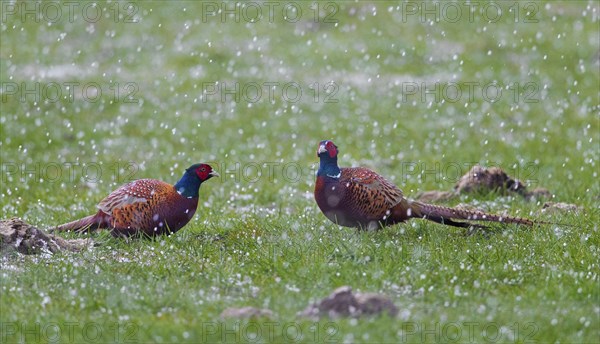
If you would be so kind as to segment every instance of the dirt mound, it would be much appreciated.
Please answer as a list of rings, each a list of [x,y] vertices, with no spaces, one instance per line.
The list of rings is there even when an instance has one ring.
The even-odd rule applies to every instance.
[[[578,212],[583,212],[583,207],[575,205],[576,204],[571,204],[560,202],[546,202],[543,206],[541,212],[555,213]]]
[[[4,255],[16,251],[23,254],[38,254],[46,252],[53,253],[66,250],[69,251],[79,251],[91,244],[91,239],[81,239],[67,240],[59,237],[53,236],[17,218],[0,220],[0,254]]]
[[[458,196],[459,194],[472,193],[482,193],[497,192],[501,194],[508,194],[512,193],[520,195],[528,199],[539,198],[549,198],[552,194],[546,189],[542,188],[538,188],[528,191],[526,186],[518,180],[512,178],[501,169],[497,167],[486,168],[479,165],[474,165],[466,174],[461,177],[455,185],[453,191],[427,191],[420,193],[417,197],[418,201],[427,202],[446,201]]]
[[[417,199],[422,202],[429,203],[436,202],[440,202],[447,201],[457,196],[457,194],[453,192],[449,191],[441,191],[433,190],[431,191],[426,191],[422,192],[417,195]]]
[[[398,309],[388,297],[382,295],[370,293],[353,293],[351,287],[347,286],[343,286],[338,288],[330,295],[319,302],[311,304],[303,311],[299,315],[303,317],[307,317],[315,319],[325,316],[333,319],[343,317],[355,317],[379,315],[385,313],[393,317],[397,315]]]
[[[268,309],[260,309],[253,307],[245,307],[241,308],[228,308],[223,311],[220,316],[224,319],[231,318],[263,318],[261,317],[272,318],[274,313]]]
[[[485,192],[494,191],[503,193],[506,192],[513,192],[524,195],[526,191],[526,186],[519,181],[510,177],[501,169],[497,167],[486,168],[475,164],[467,174],[463,175],[454,187],[456,193]]]

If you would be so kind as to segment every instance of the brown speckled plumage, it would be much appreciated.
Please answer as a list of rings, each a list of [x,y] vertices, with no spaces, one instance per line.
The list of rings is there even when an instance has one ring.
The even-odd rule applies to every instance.
[[[315,187],[315,199],[319,207],[328,219],[342,226],[375,229],[405,221],[411,218],[421,218],[444,224],[461,227],[475,226],[479,228],[483,226],[466,222],[458,222],[454,220],[481,221],[487,221],[528,225],[534,225],[533,221],[523,218],[495,215],[482,212],[432,205],[420,202],[407,200],[399,188],[378,174],[366,168],[359,167],[351,168],[338,168],[337,163],[338,149],[331,141],[321,141],[317,154],[321,160]]]

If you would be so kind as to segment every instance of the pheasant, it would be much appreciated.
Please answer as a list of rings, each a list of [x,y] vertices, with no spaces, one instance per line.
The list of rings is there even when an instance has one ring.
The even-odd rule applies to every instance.
[[[447,225],[459,227],[472,227],[485,228],[485,226],[456,220],[485,221],[504,223],[511,223],[532,226],[534,222],[524,218],[497,215],[481,212],[433,205],[406,199],[399,188],[378,174],[369,169],[360,167],[346,168],[340,168],[337,163],[338,151],[337,146],[331,141],[326,140],[320,142],[317,152],[320,161],[314,193],[317,204],[325,216],[333,222],[346,227],[356,227],[368,230],[373,230],[405,221],[411,218],[421,218]]]
[[[181,179],[174,185],[155,179],[144,179],[136,180],[121,186],[110,194],[99,203],[97,213],[56,227],[53,231],[80,231],[107,228],[116,236],[130,236],[138,233],[152,236],[176,232],[188,223],[195,213],[197,208],[199,196],[199,188],[203,182],[219,174],[206,164],[194,164],[187,169]]]

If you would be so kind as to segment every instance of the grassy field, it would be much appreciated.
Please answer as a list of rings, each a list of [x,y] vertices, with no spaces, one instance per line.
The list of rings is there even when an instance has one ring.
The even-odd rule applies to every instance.
[[[463,4],[408,2],[252,2],[236,7],[230,2],[153,1],[101,3],[2,3],[0,78],[2,85],[0,120],[2,173],[0,206],[2,218],[20,217],[42,229],[93,213],[97,202],[119,185],[137,178],[155,178],[174,183],[191,163],[210,162],[223,176],[204,183],[197,215],[183,230],[169,237],[127,242],[104,233],[93,237],[100,245],[84,252],[36,256],[4,255],[0,274],[0,342],[337,342],[359,343],[440,342],[596,342],[600,339],[599,236],[599,59],[598,2],[520,2]],[[463,196],[449,204],[465,203],[491,211],[574,225],[568,226],[498,227],[492,234],[465,236],[463,231],[418,220],[369,234],[335,226],[320,213],[312,196],[318,141],[332,138],[339,146],[341,166],[369,166],[393,181],[409,196],[432,189],[448,190],[473,165],[498,166],[531,187],[549,188],[553,201],[578,204],[581,213],[540,213],[543,200],[529,202],[518,196],[485,195]],[[398,317],[311,320],[298,318],[297,312],[344,284],[357,291],[387,294],[400,309]],[[218,316],[226,307],[266,307],[275,313],[272,319],[223,320]],[[231,14],[217,14],[220,6]]]

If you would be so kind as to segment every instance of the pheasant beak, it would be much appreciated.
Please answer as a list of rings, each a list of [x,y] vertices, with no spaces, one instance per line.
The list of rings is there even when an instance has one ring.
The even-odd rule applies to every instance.
[[[327,152],[327,150],[325,144],[320,144],[317,152],[317,155],[320,155],[322,153]]]
[[[220,177],[220,174],[217,172],[213,170],[209,173],[210,176],[215,177]]]

